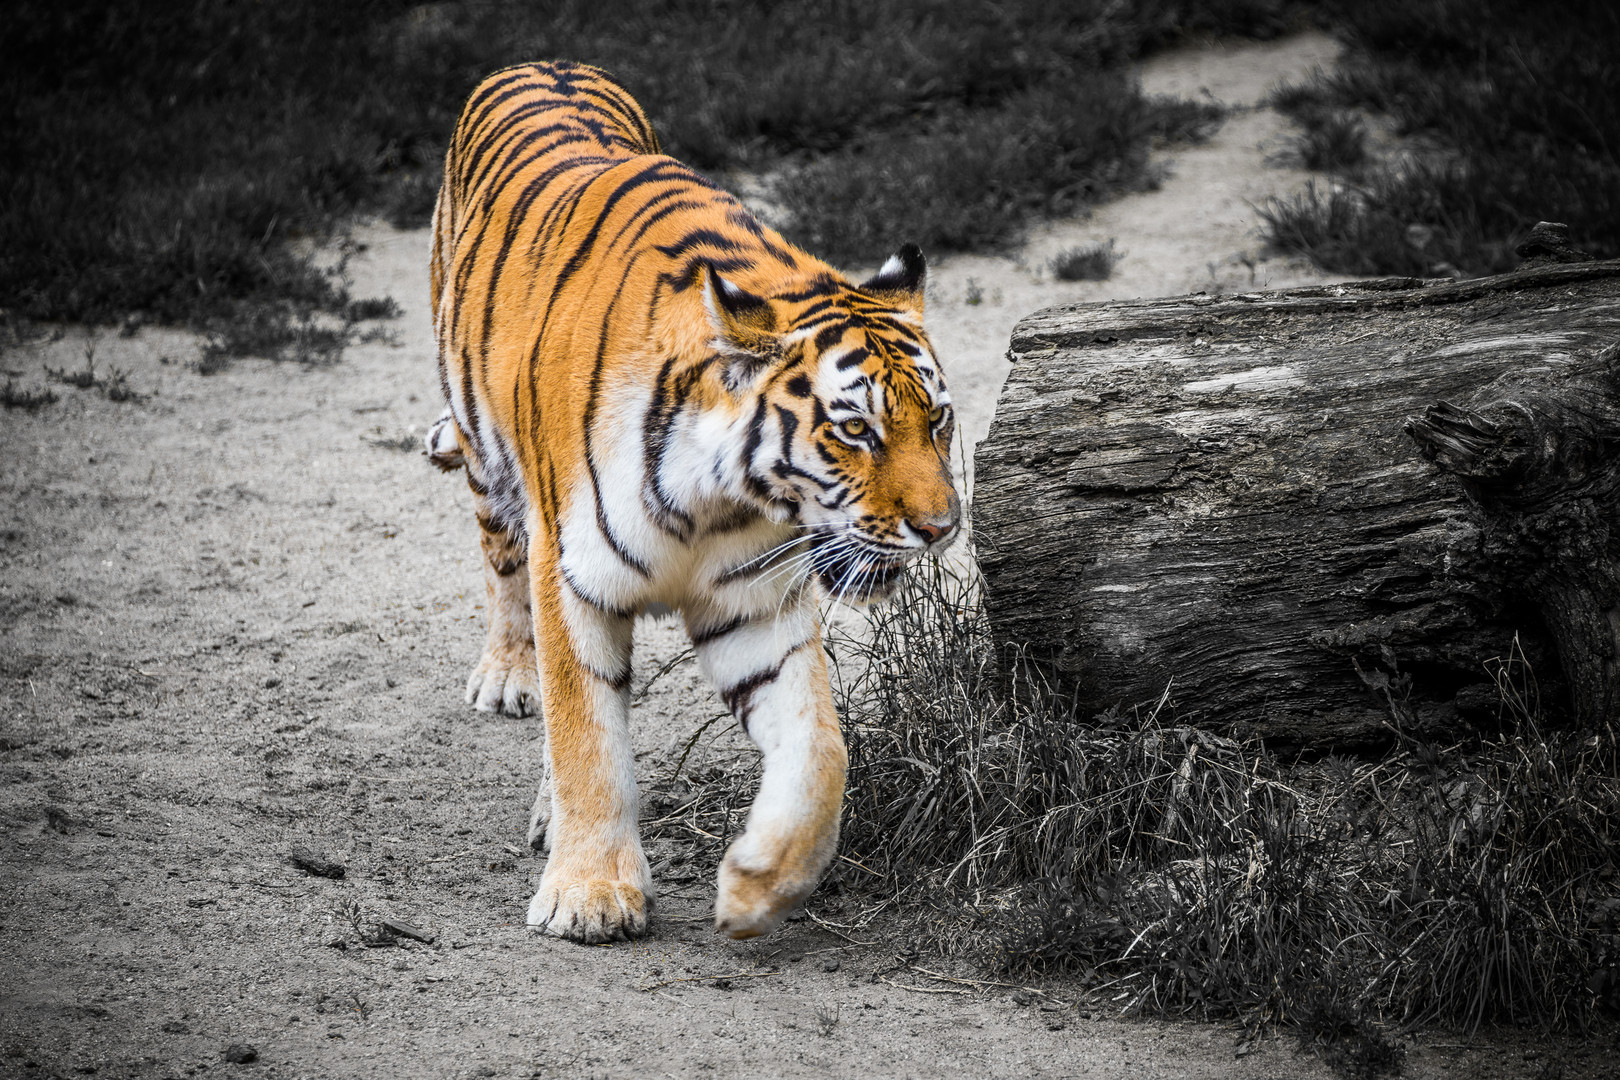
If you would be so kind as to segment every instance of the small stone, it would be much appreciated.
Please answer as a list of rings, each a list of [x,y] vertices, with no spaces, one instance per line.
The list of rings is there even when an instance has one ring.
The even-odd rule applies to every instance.
[[[311,875],[336,880],[343,880],[346,874],[346,866],[309,848],[295,847],[288,854],[287,859],[295,867]]]
[[[840,970],[841,962],[837,955],[824,959],[821,965],[821,969],[825,972],[831,973]]]
[[[228,1046],[224,1051],[224,1059],[228,1062],[235,1064],[247,1064],[256,1061],[258,1057],[258,1051],[250,1044],[241,1043]]]

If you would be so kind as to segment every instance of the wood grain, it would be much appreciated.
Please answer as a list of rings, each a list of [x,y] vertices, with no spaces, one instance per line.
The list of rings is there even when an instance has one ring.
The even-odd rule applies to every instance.
[[[1014,330],[1009,355],[1015,362],[988,437],[977,449],[974,525],[997,642],[1028,655],[1095,712],[1156,700],[1170,683],[1175,714],[1185,721],[1251,729],[1277,740],[1345,746],[1388,738],[1387,720],[1436,737],[1496,720],[1501,698],[1492,674],[1518,643],[1550,711],[1614,719],[1620,632],[1619,407],[1613,349],[1620,340],[1620,261],[1551,266],[1465,282],[1394,279],[1236,296],[1200,296],[1056,307],[1029,316]]]

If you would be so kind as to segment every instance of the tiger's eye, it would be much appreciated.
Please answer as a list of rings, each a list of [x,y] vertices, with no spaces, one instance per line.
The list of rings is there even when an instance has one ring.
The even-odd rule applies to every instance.
[[[930,423],[938,423],[943,418],[945,411],[944,406],[936,406],[929,414],[928,418]]]
[[[868,424],[863,419],[857,418],[852,418],[842,422],[841,427],[844,433],[852,437],[860,437],[866,433],[868,429]]]

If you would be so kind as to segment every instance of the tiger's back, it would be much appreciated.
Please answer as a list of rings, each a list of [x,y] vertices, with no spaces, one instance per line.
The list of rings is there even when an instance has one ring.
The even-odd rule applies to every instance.
[[[536,803],[530,842],[546,834],[552,852],[528,921],[580,941],[643,933],[653,886],[636,831],[634,765],[625,728],[633,619],[654,604],[680,611],[706,674],[766,758],[765,778],[745,832],[722,862],[716,927],[739,937],[768,931],[814,884],[835,846],[845,761],[821,646],[817,588],[862,601],[887,594],[907,561],[950,542],[961,515],[947,459],[954,422],[940,369],[921,327],[923,257],[907,247],[860,287],[758,223],[736,200],[660,150],[642,109],[604,72],[578,64],[528,64],[494,74],[472,94],[451,145],[436,213],[431,285],[446,415],[429,439],[430,456],[444,468],[465,464],[481,530],[490,617],[485,653],[467,685],[470,703],[519,714],[544,706],[551,780]]]

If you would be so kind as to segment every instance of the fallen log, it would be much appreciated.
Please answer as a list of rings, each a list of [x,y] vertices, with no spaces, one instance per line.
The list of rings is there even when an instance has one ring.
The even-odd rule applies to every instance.
[[[974,523],[993,633],[1095,713],[1158,701],[1167,687],[1178,718],[1300,744],[1349,746],[1387,739],[1392,725],[1418,738],[1453,735],[1522,707],[1583,721],[1620,719],[1620,260],[1534,267],[1498,277],[1460,281],[1381,280],[1244,295],[1199,296],[1053,307],[1022,320],[1008,352],[1015,362],[987,439],[976,449]]]

